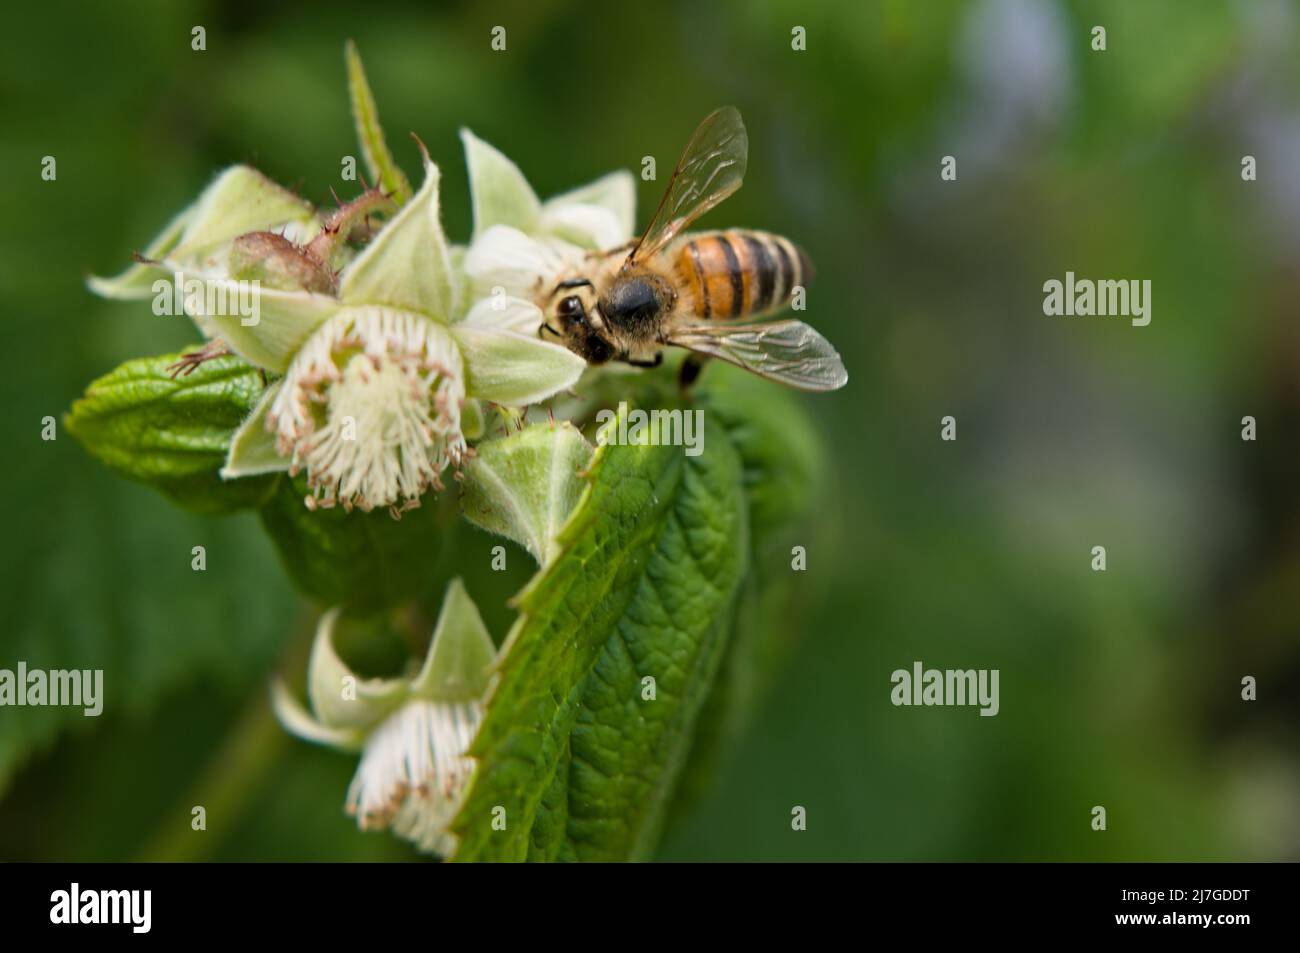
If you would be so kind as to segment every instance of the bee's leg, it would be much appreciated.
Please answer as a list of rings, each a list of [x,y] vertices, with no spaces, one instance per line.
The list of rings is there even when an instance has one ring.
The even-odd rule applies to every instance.
[[[688,391],[698,379],[704,367],[704,359],[694,355],[688,355],[681,364],[679,374],[679,384],[683,391]]]
[[[654,359],[650,361],[634,360],[629,358],[625,359],[628,364],[632,366],[644,368],[655,368],[660,366],[663,362],[663,351],[657,353]]]
[[[225,341],[219,338],[215,338],[199,349],[181,354],[180,360],[170,365],[166,368],[173,380],[180,376],[187,376],[204,363],[223,356],[229,355],[231,351]]]
[[[548,323],[544,323],[539,327],[538,336],[540,337],[544,337],[543,332],[548,331],[557,337],[561,337],[560,332],[555,329]]]

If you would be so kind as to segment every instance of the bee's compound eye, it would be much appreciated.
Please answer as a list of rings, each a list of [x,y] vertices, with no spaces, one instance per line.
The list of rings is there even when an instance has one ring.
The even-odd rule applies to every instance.
[[[560,301],[558,305],[557,312],[560,317],[573,317],[582,314],[584,309],[580,298],[576,296],[567,296]]]

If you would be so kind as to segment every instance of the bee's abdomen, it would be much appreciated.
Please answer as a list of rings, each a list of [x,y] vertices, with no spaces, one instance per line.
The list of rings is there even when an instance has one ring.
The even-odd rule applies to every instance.
[[[811,278],[812,268],[806,254],[789,240],[770,233],[747,230],[729,230],[690,235],[680,244],[676,262],[690,311],[700,318],[729,320],[744,317],[758,317],[783,309],[789,302],[795,288],[803,285]]]

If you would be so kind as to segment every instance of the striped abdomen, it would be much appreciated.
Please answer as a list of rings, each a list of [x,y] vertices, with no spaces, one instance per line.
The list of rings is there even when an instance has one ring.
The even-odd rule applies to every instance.
[[[746,230],[728,230],[687,235],[679,241],[673,256],[685,310],[703,319],[722,320],[762,316],[786,308],[795,287],[805,285],[812,275],[811,264],[803,251],[787,239],[770,233]]]

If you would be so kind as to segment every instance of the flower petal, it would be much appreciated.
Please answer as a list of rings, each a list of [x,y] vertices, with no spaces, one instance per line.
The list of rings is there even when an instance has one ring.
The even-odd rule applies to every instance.
[[[564,219],[566,208],[595,206],[610,214],[613,222],[612,230],[608,236],[602,235],[606,242],[594,247],[611,248],[631,239],[635,225],[635,207],[636,193],[634,177],[624,169],[609,174],[589,184],[547,200],[542,206],[542,228],[566,238],[563,233],[547,226],[547,220]]]
[[[469,176],[474,223],[474,234],[476,238],[492,226],[507,225],[529,233],[536,228],[541,207],[538,198],[517,166],[496,148],[477,137],[467,129],[461,128],[460,135],[464,145]]]
[[[498,287],[508,295],[524,298],[532,298],[540,285],[544,285],[581,260],[584,254],[582,249],[555,239],[543,241],[530,237],[512,226],[498,225],[487,230],[471,244],[465,257],[464,268],[471,279],[474,296],[481,297],[494,293]]]
[[[438,189],[440,177],[439,168],[425,157],[425,182],[419,191],[379,233],[364,251],[345,268],[340,281],[340,298],[348,304],[380,304],[420,313],[443,322],[451,319],[452,283],[447,242],[440,221]]]
[[[459,578],[454,578],[448,586],[428,652],[420,673],[411,684],[411,693],[440,701],[480,701],[488,688],[491,667],[496,654],[496,648],[476,606]]]
[[[461,324],[467,326],[512,331],[517,333],[536,336],[543,320],[543,315],[540,309],[530,301],[505,295],[482,298],[470,310]]]
[[[324,614],[319,622],[308,667],[307,688],[312,707],[320,723],[330,729],[346,728],[364,729],[378,722],[402,702],[407,693],[407,683],[400,679],[367,679],[357,676],[337,654],[333,644],[333,631],[342,610],[336,607]]]
[[[448,259],[451,270],[452,298],[451,314],[453,319],[457,319],[464,314],[471,292],[471,279],[465,269],[465,261],[468,250],[468,246],[452,244],[449,248]]]
[[[268,473],[286,471],[290,468],[290,459],[280,455],[276,448],[276,437],[267,427],[267,414],[276,395],[282,385],[282,381],[276,381],[266,388],[254,409],[233,435],[226,462],[220,472],[222,479],[231,479]]]
[[[588,250],[602,251],[618,247],[628,240],[614,212],[597,205],[571,204],[545,210],[542,215],[540,226],[542,231]]]
[[[634,176],[626,170],[618,170],[570,191],[550,198],[543,205],[544,210],[573,204],[596,205],[607,209],[615,215],[629,238],[634,227],[636,191]]]
[[[466,391],[468,396],[513,406],[521,406],[538,402],[573,386],[586,368],[586,362],[568,349],[524,334],[469,325],[462,323],[452,329],[464,360],[466,372]]]

